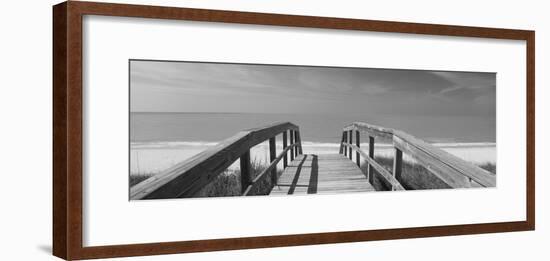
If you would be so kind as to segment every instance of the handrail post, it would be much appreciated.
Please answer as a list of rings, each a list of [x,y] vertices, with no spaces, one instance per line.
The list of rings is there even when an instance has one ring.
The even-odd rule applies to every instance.
[[[240,167],[241,179],[240,177],[241,185],[241,194],[245,194],[244,193],[248,187],[248,186],[252,184],[251,169],[250,154],[250,150],[247,150],[240,158]]]
[[[294,131],[294,137],[296,146],[294,147],[295,157],[296,159],[298,155],[298,131]]]
[[[294,143],[297,145],[293,147],[295,158],[297,158],[298,154],[298,133],[295,129],[294,134]]]
[[[275,136],[271,138],[270,137],[269,142],[270,162],[271,164],[276,158],[276,138]],[[277,167],[276,165],[272,168],[271,172],[272,186],[275,186],[277,182]]]
[[[353,143],[353,130],[349,130],[349,142],[348,142],[351,146]],[[353,148],[349,147],[349,155],[348,155],[350,160],[352,160],[352,149]]]
[[[294,144],[294,131],[292,130],[288,131],[290,132],[290,146],[293,146]],[[294,147],[290,148],[290,161],[293,161],[294,159]]]
[[[297,129],[296,136],[298,144],[297,151],[297,155],[299,155],[303,154],[302,147],[300,131],[298,130]]]
[[[340,146],[339,154],[343,154],[343,148],[344,148],[343,144],[345,140],[345,130],[344,132],[343,130],[342,135]]]
[[[373,159],[374,161],[374,151],[375,141],[374,137],[370,136],[369,137],[369,158]],[[370,164],[368,164],[368,174],[367,172],[368,179],[371,184],[374,184],[374,170],[372,165]]]
[[[358,130],[356,130],[356,144],[357,148],[360,148],[360,131]],[[358,149],[356,152],[356,162],[358,167],[360,168],[360,154]]]
[[[130,200],[143,199],[189,197],[200,196],[203,188],[212,182],[231,166],[235,163],[241,166],[237,179],[238,186],[242,186],[238,190],[244,194],[255,194],[267,178],[277,181],[281,168],[278,164],[286,155],[286,164],[288,168],[288,152],[290,151],[293,159],[297,151],[292,152],[291,148],[298,147],[301,154],[301,142],[295,143],[290,147],[287,131],[294,130],[299,132],[299,127],[289,122],[285,122],[254,129],[244,130],[229,138],[222,141],[215,147],[202,152],[194,157],[178,163],[173,167],[158,174],[158,176],[130,188]],[[270,147],[270,156],[271,164],[259,173],[255,173],[251,165],[251,151],[257,144],[269,141]],[[284,153],[277,148],[277,137],[282,131],[286,143]],[[301,141],[300,133],[291,132],[292,137],[291,141]],[[181,180],[189,180],[193,182],[185,182]]]
[[[348,133],[347,131],[343,131],[344,138],[344,142],[347,143],[348,139]],[[347,156],[347,147],[345,146],[343,146],[343,151],[344,156]]]
[[[397,148],[393,148],[395,149],[393,165],[393,174],[394,178],[400,182],[401,182],[402,166],[402,151]],[[392,185],[392,190],[396,190],[395,189]]]
[[[283,131],[283,137],[282,135],[283,143],[283,151],[285,151],[288,145],[287,144],[287,130]],[[283,167],[286,168],[288,164],[287,156],[288,152],[284,152]]]

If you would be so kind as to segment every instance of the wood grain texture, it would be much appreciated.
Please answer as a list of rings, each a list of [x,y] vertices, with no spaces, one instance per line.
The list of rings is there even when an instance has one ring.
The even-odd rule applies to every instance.
[[[284,131],[282,136],[283,142],[283,150],[285,151],[284,156],[283,164],[283,168],[286,168],[288,164],[288,154],[286,148],[288,146],[287,135],[288,131]]]
[[[350,131],[350,132],[354,130],[364,132],[368,134],[369,136],[388,139],[391,139],[393,135],[393,129],[388,128],[362,122],[354,122],[354,123],[343,128],[344,131]]]
[[[54,222],[53,243],[56,256],[70,260],[145,255],[167,254],[252,248],[275,247],[410,238],[533,230],[535,226],[535,31],[396,22],[272,14],[164,7],[70,1],[54,7],[54,108],[53,113],[54,171]],[[82,246],[82,127],[82,18],[86,15],[97,15],[199,21],[333,29],[435,35],[520,40],[526,41],[527,77],[527,127],[526,206],[527,219],[522,221],[475,224],[462,224],[446,226],[387,229],[361,231],[343,231],[339,232],[201,240],[87,247]]]
[[[294,132],[295,131],[289,130],[289,132],[290,144],[294,144],[295,143]],[[294,149],[290,150],[290,161],[293,161],[295,157]]]
[[[276,184],[277,182],[277,164],[280,159],[285,155],[283,154],[282,153],[279,157],[279,160],[276,161],[278,162],[274,164],[274,161],[278,158],[276,154],[276,139],[277,138],[273,137],[269,139],[269,147],[270,163],[275,165],[271,170],[271,178],[272,184]]]
[[[67,259],[67,196],[67,137],[67,78],[67,67],[65,62],[67,58],[67,5],[63,3],[53,7],[53,62],[56,66],[53,72],[53,159],[53,189],[53,237],[54,239],[52,249],[54,255],[60,258]]]
[[[347,141],[345,139],[345,133],[347,132],[343,131],[342,134],[342,135],[339,148],[339,154],[343,154],[344,153],[343,149],[344,151],[344,146],[341,144]]]
[[[410,135],[401,131],[394,132],[394,145],[404,152],[412,156],[416,159],[422,162],[425,167],[444,180],[448,181],[448,184],[454,187],[470,187],[470,183],[469,178],[485,187],[496,187],[496,176],[473,164],[459,158],[449,153]],[[462,175],[464,178],[457,178]]]
[[[82,217],[83,208],[82,204],[83,200],[83,181],[82,170],[83,146],[82,142],[83,138],[83,134],[82,130],[83,120],[82,95],[83,97],[82,80],[83,35],[82,28],[82,16],[79,12],[79,7],[68,1],[66,10],[67,28],[67,58],[66,62],[67,74],[67,86],[66,93],[67,104],[66,108],[67,134],[67,145],[66,149],[67,157],[67,207],[68,211],[67,216],[67,259],[77,259],[80,255],[79,253],[83,246],[82,240],[83,236]]]
[[[355,131],[356,135],[355,145],[359,148],[360,146],[360,131],[357,130]],[[360,153],[358,152],[356,152],[356,163],[359,168],[361,165],[361,160]]]
[[[368,146],[369,151],[368,158],[374,160],[375,139],[373,136],[369,135],[369,148]],[[373,166],[372,166],[369,164],[368,163],[367,173],[369,181],[372,184],[374,184],[374,176],[375,174],[373,170]]]
[[[356,192],[362,192],[375,191],[359,168],[354,163],[346,157],[340,154],[315,155],[311,154],[300,155],[293,161],[292,161],[279,178],[276,186],[271,191],[270,196],[309,194],[334,194]]]
[[[343,131],[343,143],[348,143],[348,131]],[[346,156],[347,156],[347,148],[341,144],[341,147],[343,151],[343,155]]]
[[[402,151],[397,148],[394,148],[393,170],[392,173],[394,177],[397,181],[401,182],[402,166],[402,157],[403,155]]]
[[[347,143],[353,143],[353,130],[349,130],[348,132],[349,142]],[[349,149],[348,156],[351,161],[352,159],[352,148],[350,147]]]
[[[346,143],[344,146],[348,147],[353,150],[354,150],[362,155],[365,159],[369,166],[369,168],[372,168],[377,171],[380,176],[396,190],[405,190],[402,185],[401,185],[397,179],[395,179],[394,175],[383,167],[383,166],[376,162],[374,158],[371,157],[365,152],[361,149],[355,145]]]
[[[185,20],[211,22],[267,25],[293,27],[318,28],[397,33],[455,36],[488,38],[499,39],[528,40],[530,31],[526,30],[495,28],[416,23],[340,18],[261,13],[215,10],[155,6],[101,3],[70,1],[71,5],[78,8],[77,12],[83,14],[164,19]]]
[[[425,168],[431,173],[438,177],[442,181],[449,186],[453,188],[467,188],[472,187],[467,175],[466,177],[463,172],[459,171],[425,151],[420,149],[412,144],[405,141],[398,137],[394,137],[394,146],[412,157],[416,160]]]
[[[427,169],[451,187],[456,188],[466,188],[479,185],[486,187],[496,187],[496,177],[487,171],[455,156],[407,133],[399,130],[383,127],[361,122],[355,122],[352,124],[344,127],[344,131],[348,130],[351,136],[352,130],[365,132],[369,134],[369,155],[373,156],[374,142],[370,139],[375,137],[382,138],[393,141],[395,147],[411,156]],[[344,145],[349,147],[351,160],[352,140]],[[370,164],[368,174],[370,175]]]
[[[294,144],[287,147],[280,153],[278,157],[271,161],[270,165],[266,168],[251,181],[242,194],[245,196],[252,195],[252,191],[260,184],[258,183],[269,175],[266,174],[270,173],[269,177],[270,176],[273,177],[273,173],[272,171],[277,168],[276,167],[279,162],[284,156],[289,151],[293,149],[298,144]],[[271,184],[276,184],[278,180],[274,179],[276,181]]]
[[[535,147],[535,67],[535,31],[529,31],[525,32],[527,45],[527,50],[526,61],[527,66],[526,91],[527,95],[526,96],[527,111],[526,120],[526,153],[527,151],[526,160],[526,206],[526,214],[527,218],[526,221],[530,230],[535,230]]]
[[[244,154],[240,156],[240,178],[241,190],[241,194],[243,194],[247,193],[247,188],[252,185],[253,181],[252,180],[251,166],[250,157],[250,150],[249,150],[244,153]]]
[[[130,197],[132,200],[187,197],[192,197],[197,192],[212,181],[238,159],[244,154],[248,152],[250,148],[287,130],[294,130],[298,128],[295,124],[287,123],[278,123],[263,127],[243,131],[194,156],[177,164],[174,166],[134,186],[130,190]],[[244,189],[251,184],[247,183],[243,187]]]

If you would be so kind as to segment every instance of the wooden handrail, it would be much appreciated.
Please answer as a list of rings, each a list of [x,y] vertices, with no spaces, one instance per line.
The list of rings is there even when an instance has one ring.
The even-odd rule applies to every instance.
[[[400,184],[398,180],[394,177],[392,173],[391,173],[378,163],[359,147],[355,145],[347,143],[344,143],[344,146],[349,147],[349,148],[354,150],[358,153],[363,157],[364,157],[368,164],[372,166],[387,182],[391,184],[392,188],[392,190],[404,190],[403,186]]]
[[[399,130],[382,127],[361,122],[356,122],[343,128],[341,147],[340,152],[346,154],[346,148],[350,149],[349,155],[351,159],[351,149],[355,150],[366,160],[369,167],[367,175],[371,184],[373,181],[373,175],[372,168],[376,169],[387,182],[392,185],[392,189],[399,189],[399,183],[402,167],[402,153],[405,152],[445,183],[453,188],[476,187],[492,187],[496,186],[496,177],[487,171],[473,164],[459,158],[407,133]],[[388,139],[392,141],[395,151],[393,170],[391,174],[378,164],[374,159],[374,141],[375,137]],[[358,145],[353,145],[350,138],[349,143],[347,137],[351,135],[354,130],[359,138],[359,132],[366,132],[369,136],[369,154],[365,153]],[[356,157],[358,163],[361,160],[358,154]]]
[[[271,164],[258,175],[256,177],[251,183],[248,187],[246,187],[243,193],[243,197],[244,196],[252,195],[253,189],[255,189],[261,180],[265,178],[267,175],[269,173],[276,169],[276,167],[280,160],[286,155],[289,150],[294,150],[295,147],[298,147],[298,144],[295,143],[285,148],[278,156],[278,157],[273,160],[272,160]],[[276,178],[273,183],[271,184],[276,184]],[[272,178],[277,174],[272,174]]]
[[[192,157],[156,175],[149,178],[130,188],[130,200],[145,199],[192,197],[199,191],[212,181],[238,159],[241,161],[241,184],[243,194],[250,192],[251,188],[269,172],[276,176],[276,164],[290,150],[292,158],[302,152],[299,131],[299,127],[289,122],[285,122],[243,131]],[[271,163],[268,168],[255,178],[251,180],[250,165],[250,149],[256,145],[269,139]],[[275,159],[275,137],[279,134],[289,131],[291,138],[290,143]],[[278,177],[272,177],[273,182]]]

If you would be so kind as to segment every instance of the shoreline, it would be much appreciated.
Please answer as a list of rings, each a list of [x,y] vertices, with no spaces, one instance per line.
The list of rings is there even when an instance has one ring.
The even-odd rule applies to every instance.
[[[176,142],[134,142],[130,143],[130,175],[155,174],[199,153],[217,144],[216,142],[191,141],[178,141]],[[478,165],[487,163],[496,164],[496,144],[486,142],[474,143],[471,142],[467,143],[434,143],[433,145],[458,157]],[[303,141],[302,145],[304,153],[313,154],[325,154],[338,153],[340,147],[339,143],[328,143]],[[269,149],[268,142],[264,142],[257,145],[251,149],[251,155],[252,159],[262,164],[268,162],[269,154]],[[375,156],[386,157],[393,157],[393,146],[390,144],[376,144]],[[282,143],[279,139],[276,145],[276,151],[282,151]],[[238,160],[228,168],[231,169],[239,169],[239,162]],[[412,158],[404,154],[404,161],[415,162]],[[368,147],[368,143],[361,143],[361,147]]]

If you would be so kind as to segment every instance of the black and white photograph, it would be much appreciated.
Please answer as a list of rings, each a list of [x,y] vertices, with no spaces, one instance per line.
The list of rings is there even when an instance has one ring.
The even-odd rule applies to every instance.
[[[550,155],[550,87],[550,17],[545,1],[367,1],[133,0],[34,0],[5,2],[2,17],[2,92],[0,96],[2,169],[0,240],[0,260],[40,260],[271,261],[327,261],[404,260],[440,261],[491,260],[550,260],[550,174],[546,162]]]
[[[487,188],[496,187],[496,73],[341,67],[143,60],[129,60],[129,127],[129,174],[130,200],[238,196],[283,196],[439,189]]]

